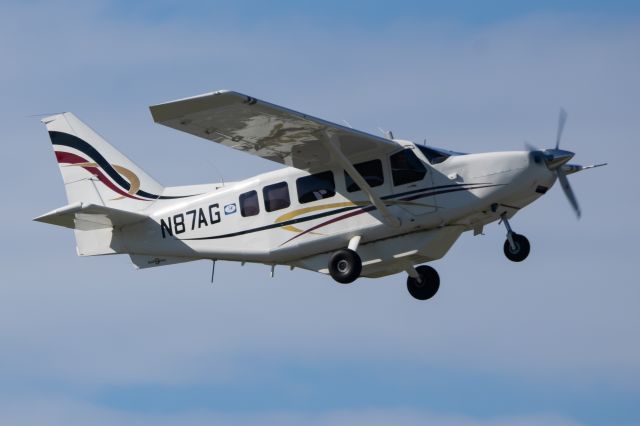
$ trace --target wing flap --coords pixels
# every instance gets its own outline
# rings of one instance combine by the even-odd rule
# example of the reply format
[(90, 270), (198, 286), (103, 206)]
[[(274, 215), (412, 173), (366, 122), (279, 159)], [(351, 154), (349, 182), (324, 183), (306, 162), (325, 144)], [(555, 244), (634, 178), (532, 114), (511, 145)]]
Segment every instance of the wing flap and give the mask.
[(311, 116), (232, 91), (220, 91), (149, 107), (155, 122), (276, 162), (304, 170), (316, 170), (328, 166), (332, 161), (331, 156), (325, 145), (330, 136), (338, 142), (343, 153), (352, 161), (375, 154), (391, 152), (399, 147), (389, 140), (342, 126)]
[(74, 203), (52, 211), (34, 219), (36, 221), (60, 226), (72, 229), (87, 231), (90, 230), (105, 229), (137, 223), (148, 218), (147, 216), (140, 214), (99, 205), (83, 203)]

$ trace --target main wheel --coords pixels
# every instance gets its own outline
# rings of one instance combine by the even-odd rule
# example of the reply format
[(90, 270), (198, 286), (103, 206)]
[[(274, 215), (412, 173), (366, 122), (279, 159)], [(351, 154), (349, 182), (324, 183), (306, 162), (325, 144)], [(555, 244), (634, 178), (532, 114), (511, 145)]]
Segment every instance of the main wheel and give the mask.
[(527, 238), (522, 235), (513, 233), (512, 237), (515, 247), (515, 249), (512, 248), (510, 244), (508, 238), (504, 244), (504, 253), (506, 257), (510, 260), (514, 262), (520, 262), (524, 260), (528, 257), (530, 250), (530, 244)]
[(347, 284), (353, 282), (359, 277), (362, 270), (362, 264), (360, 256), (355, 251), (348, 249), (341, 249), (333, 254), (329, 263), (329, 270), (330, 274), (334, 280), (340, 283)]
[(419, 300), (427, 300), (433, 297), (438, 291), (440, 283), (440, 279), (436, 270), (429, 266), (424, 265), (416, 268), (416, 270), (420, 277), (420, 281), (410, 276), (407, 279), (407, 287), (410, 295)]

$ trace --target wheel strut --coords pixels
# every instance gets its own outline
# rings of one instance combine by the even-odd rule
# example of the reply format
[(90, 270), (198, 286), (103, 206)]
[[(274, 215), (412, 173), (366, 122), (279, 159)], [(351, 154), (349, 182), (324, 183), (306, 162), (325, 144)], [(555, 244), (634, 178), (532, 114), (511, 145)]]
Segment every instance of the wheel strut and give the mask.
[(405, 270), (409, 276), (410, 277), (416, 280), (420, 283), (422, 280), (422, 278), (417, 270), (414, 265), (408, 264), (405, 268)]
[(504, 248), (503, 248), (505, 256), (510, 260), (516, 262), (521, 262), (528, 257), (530, 250), (530, 243), (525, 236), (515, 233), (512, 229), (505, 213), (503, 213), (500, 218), (504, 223), (507, 230), (507, 238), (504, 244)]
[(517, 247), (514, 241), (513, 237), (514, 233), (506, 216), (506, 212), (501, 215), (501, 220), (502, 220), (507, 230), (507, 239), (511, 248), (513, 251), (517, 250)]

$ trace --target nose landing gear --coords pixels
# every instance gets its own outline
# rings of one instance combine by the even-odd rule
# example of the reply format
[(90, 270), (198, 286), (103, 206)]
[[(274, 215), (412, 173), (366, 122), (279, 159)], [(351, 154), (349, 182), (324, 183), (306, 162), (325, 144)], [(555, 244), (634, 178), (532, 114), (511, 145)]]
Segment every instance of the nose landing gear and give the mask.
[(507, 230), (507, 238), (504, 244), (503, 250), (506, 257), (513, 262), (520, 262), (526, 259), (530, 252), (530, 244), (528, 240), (525, 236), (514, 233), (505, 214), (503, 214), (501, 218), (504, 223)]

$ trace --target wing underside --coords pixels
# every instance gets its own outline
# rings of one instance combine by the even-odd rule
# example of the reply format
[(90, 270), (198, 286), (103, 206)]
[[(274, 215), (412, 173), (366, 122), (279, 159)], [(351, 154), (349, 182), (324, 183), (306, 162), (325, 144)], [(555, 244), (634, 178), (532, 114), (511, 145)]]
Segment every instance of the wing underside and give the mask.
[(342, 153), (351, 161), (390, 152), (399, 148), (396, 144), (389, 140), (332, 123), (232, 91), (221, 91), (149, 107), (155, 122), (267, 159), (289, 166), (304, 170), (316, 170), (330, 166), (334, 160), (326, 144), (331, 139), (337, 143)]

